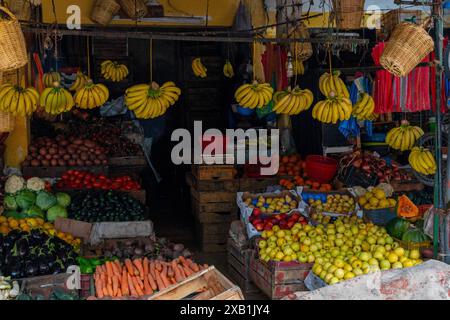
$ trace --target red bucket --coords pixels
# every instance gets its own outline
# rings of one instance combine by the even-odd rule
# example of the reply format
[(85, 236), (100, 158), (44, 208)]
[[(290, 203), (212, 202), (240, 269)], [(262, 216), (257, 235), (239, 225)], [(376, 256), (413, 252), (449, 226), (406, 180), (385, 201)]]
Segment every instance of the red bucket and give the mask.
[(337, 171), (338, 163), (335, 159), (318, 155), (311, 155), (306, 157), (306, 171), (308, 178), (316, 181), (320, 183), (329, 183), (334, 177)]

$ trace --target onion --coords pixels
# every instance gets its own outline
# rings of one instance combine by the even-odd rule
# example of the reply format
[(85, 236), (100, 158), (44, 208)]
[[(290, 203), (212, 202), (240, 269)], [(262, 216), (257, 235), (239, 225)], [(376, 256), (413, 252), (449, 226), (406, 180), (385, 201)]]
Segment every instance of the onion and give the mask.
[(40, 166), (40, 161), (38, 160), (32, 160), (31, 162), (31, 166), (36, 167)]

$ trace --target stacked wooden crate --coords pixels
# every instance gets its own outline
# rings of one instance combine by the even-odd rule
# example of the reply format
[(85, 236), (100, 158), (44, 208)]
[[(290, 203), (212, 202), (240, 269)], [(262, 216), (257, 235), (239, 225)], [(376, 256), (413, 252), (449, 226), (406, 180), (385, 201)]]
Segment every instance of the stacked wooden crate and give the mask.
[(226, 251), (227, 236), (231, 221), (237, 217), (236, 193), (238, 190), (238, 185), (237, 181), (234, 177), (236, 172), (234, 166), (230, 165), (193, 165), (191, 173), (186, 175), (186, 179), (191, 191), (192, 211), (195, 219), (196, 231), (196, 238), (203, 252), (217, 252)]

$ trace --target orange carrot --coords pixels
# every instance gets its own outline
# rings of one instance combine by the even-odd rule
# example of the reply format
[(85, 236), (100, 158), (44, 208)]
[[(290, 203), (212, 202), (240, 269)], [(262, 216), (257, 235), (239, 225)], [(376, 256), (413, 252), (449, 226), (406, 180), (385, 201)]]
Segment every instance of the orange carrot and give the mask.
[(145, 295), (149, 295), (153, 293), (153, 291), (149, 283), (149, 280), (147, 276), (145, 276), (143, 281), (144, 285), (144, 293)]
[(113, 277), (113, 272), (112, 265), (110, 261), (108, 261), (104, 264), (106, 265), (107, 273), (108, 277), (111, 278)]
[(190, 259), (186, 259), (187, 262), (191, 270), (193, 270), (195, 272), (199, 272), (200, 270), (197, 264), (195, 263)]
[(156, 278), (155, 273), (155, 266), (153, 261), (150, 261), (149, 264), (149, 272), (153, 279), (155, 279)]
[(172, 264), (172, 268), (174, 272), (175, 276), (175, 280), (178, 282), (180, 282), (184, 279), (179, 270), (179, 269), (175, 260), (174, 260), (170, 263)]
[(107, 284), (112, 286), (112, 277), (109, 277), (108, 275), (107, 280)]
[(103, 285), (103, 289), (101, 290), (103, 290), (103, 294), (104, 296), (108, 296), (109, 295), (106, 284), (104, 287)]
[(189, 267), (183, 265), (183, 269), (187, 277), (191, 276), (193, 273), (190, 269)]
[(119, 287), (116, 297), (122, 297), (123, 296), (121, 291)]
[(149, 275), (148, 273), (148, 280), (151, 287), (153, 291), (156, 291), (158, 288), (155, 280), (150, 273)]
[(185, 273), (182, 265), (179, 265), (177, 262), (177, 266), (180, 273), (183, 279), (183, 280), (187, 277)]
[(127, 274), (128, 285), (129, 285), (131, 296), (138, 296), (137, 292), (133, 283), (132, 276), (129, 274)]
[(163, 268), (163, 269), (160, 275), (161, 279), (163, 282), (166, 288), (167, 287), (171, 285), (171, 283), (167, 277), (167, 267), (164, 263)]
[(144, 277), (148, 277), (147, 276), (149, 272), (149, 261), (147, 257), (144, 257), (143, 261)]
[(112, 285), (108, 284), (107, 287), (108, 295), (112, 297), (114, 297), (114, 293), (113, 290)]
[(127, 273), (125, 269), (123, 269), (122, 274), (121, 289), (122, 293), (124, 296), (128, 296), (129, 294), (128, 281), (127, 277)]
[(102, 286), (101, 279), (99, 279), (99, 278), (95, 280), (95, 282), (96, 294), (98, 298), (102, 298), (104, 297), (103, 290)]
[(114, 264), (116, 265), (117, 269), (121, 275), (122, 273), (122, 266), (119, 260), (117, 259), (118, 260), (114, 260)]
[(168, 280), (170, 280), (171, 284), (175, 284), (178, 282), (175, 280), (176, 279), (172, 277)]
[(113, 285), (113, 292), (114, 296), (117, 296), (118, 291), (119, 287), (119, 280), (117, 276), (115, 274), (112, 279)]
[(165, 286), (164, 283), (161, 278), (159, 273), (157, 272), (155, 273), (156, 277), (156, 281), (158, 288), (159, 291), (163, 290), (164, 288), (165, 290)]
[(114, 275), (117, 276), (121, 277), (119, 276), (121, 276), (121, 272), (120, 269), (115, 262), (111, 262), (111, 264), (110, 264)]
[(139, 281), (141, 280), (137, 277), (132, 277), (132, 280), (136, 291), (138, 295), (139, 296), (140, 296), (144, 295), (143, 290), (141, 288), (139, 282), (138, 284), (138, 279)]
[(142, 262), (142, 259), (138, 258), (140, 259), (135, 259), (133, 262), (137, 269), (138, 269), (139, 273), (139, 275), (138, 275), (142, 280), (144, 277), (144, 270)]
[(156, 261), (155, 264), (155, 269), (160, 272), (162, 271), (162, 266), (160, 262), (158, 261)]
[(139, 276), (134, 277), (136, 278), (136, 282), (137, 282), (139, 288), (142, 290), (144, 289), (144, 284), (142, 280), (141, 280)]
[(130, 259), (125, 259), (125, 265), (129, 274), (133, 276), (134, 274), (134, 270), (133, 265)]

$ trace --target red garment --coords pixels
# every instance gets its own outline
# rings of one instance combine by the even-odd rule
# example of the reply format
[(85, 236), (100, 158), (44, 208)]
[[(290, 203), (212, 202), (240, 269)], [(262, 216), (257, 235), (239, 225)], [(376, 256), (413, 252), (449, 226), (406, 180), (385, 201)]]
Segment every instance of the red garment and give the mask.
[(286, 89), (289, 84), (287, 73), (287, 52), (283, 46), (270, 44), (266, 44), (266, 50), (262, 56), (262, 63), (264, 67), (265, 77), (266, 82), (271, 82), (274, 75), (276, 80), (277, 90), (282, 90)]
[[(432, 103), (432, 109), (434, 113), (436, 110), (436, 69), (435, 67), (431, 67), (431, 78), (430, 76)], [(441, 81), (442, 81), (441, 102), (441, 112), (443, 113), (447, 112), (447, 100), (445, 86), (445, 75), (443, 75)], [(448, 37), (445, 37), (443, 41), (443, 51), (446, 47), (448, 43)], [(436, 57), (434, 50), (430, 55), (431, 57), (431, 61), (434, 61)]]

